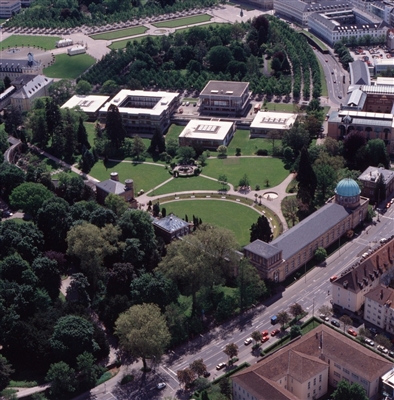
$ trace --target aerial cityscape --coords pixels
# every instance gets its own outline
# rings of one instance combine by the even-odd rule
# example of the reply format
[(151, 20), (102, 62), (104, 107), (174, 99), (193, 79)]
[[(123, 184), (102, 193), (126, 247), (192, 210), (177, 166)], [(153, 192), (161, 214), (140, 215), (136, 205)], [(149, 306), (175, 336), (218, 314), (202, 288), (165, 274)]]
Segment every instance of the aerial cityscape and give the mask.
[(2, 0), (0, 8), (0, 399), (53, 400), (156, 400), (311, 400), (394, 400), (394, 4), (391, 0), (373, 1), (246, 0), (238, 3), (212, 0), (111, 1)]

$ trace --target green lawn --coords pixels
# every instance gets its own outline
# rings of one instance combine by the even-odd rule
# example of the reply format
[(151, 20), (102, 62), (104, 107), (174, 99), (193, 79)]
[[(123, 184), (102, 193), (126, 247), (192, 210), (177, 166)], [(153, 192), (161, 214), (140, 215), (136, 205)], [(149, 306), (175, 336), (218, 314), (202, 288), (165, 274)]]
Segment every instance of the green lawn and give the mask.
[(196, 176), (191, 177), (186, 177), (176, 178), (167, 183), (156, 190), (149, 195), (153, 196), (160, 195), (171, 193), (178, 193), (186, 191), (201, 190), (213, 191), (217, 192), (218, 190), (222, 188), (222, 185), (215, 181), (202, 177)]
[(54, 49), (56, 41), (60, 40), (60, 37), (54, 37), (23, 35), (13, 35), (2, 41), (1, 40), (1, 45), (2, 49), (0, 50), (6, 49), (9, 47), (22, 47), (22, 46), (26, 47), (28, 46), (33, 47), (33, 46), (41, 48), (48, 50)]
[[(213, 22), (214, 23), (209, 23), (202, 25), (200, 25), (200, 27), (209, 28), (209, 27), (214, 28), (225, 25), (230, 25), (229, 23), (225, 23)], [(176, 30), (176, 32), (183, 32), (188, 30), (192, 27), (184, 27), (186, 28), (181, 28)]]
[[(249, 138), (250, 132), (249, 130), (241, 130), (237, 129), (235, 134), (228, 148), (228, 155), (233, 156), (236, 152), (236, 148), (241, 148), (241, 155), (255, 155), (255, 152), (259, 149), (266, 149), (271, 155), (272, 151), (272, 144), (271, 140), (262, 138), (255, 138), (251, 139)], [(280, 141), (278, 139), (277, 143), (278, 145)]]
[(326, 79), (324, 71), (322, 66), (320, 62), (318, 63), (319, 67), (321, 79), (321, 95), (324, 96), (328, 96), (328, 91)]
[(266, 188), (266, 180), (269, 179), (269, 187), (275, 186), (282, 182), (287, 176), (289, 172), (284, 169), (282, 160), (276, 158), (250, 157), (233, 158), (220, 159), (211, 157), (207, 160), (207, 164), (203, 169), (203, 174), (216, 179), (222, 174), (226, 175), (229, 183), (231, 183), (237, 187), (240, 180), (245, 173), (250, 181), (250, 186), (254, 189), (257, 184), (262, 188)]
[(49, 77), (54, 78), (71, 79), (75, 79), (88, 69), (92, 65), (95, 63), (95, 59), (87, 54), (81, 54), (73, 56), (69, 56), (68, 54), (60, 54), (55, 56), (55, 63), (51, 66), (44, 69), (44, 74)]
[(128, 42), (136, 41), (140, 41), (149, 36), (151, 35), (145, 35), (143, 36), (139, 36), (134, 38), (130, 38), (113, 42), (110, 46), (107, 46), (111, 49), (118, 50), (116, 49), (121, 49), (125, 48)]
[(96, 136), (95, 133), (95, 123), (89, 122), (84, 122), (84, 125), (88, 136), (88, 140), (91, 146), (93, 147), (94, 145), (94, 140)]
[(288, 112), (293, 112), (295, 111), (294, 104), (292, 103), (279, 103), (272, 102), (264, 104), (266, 105), (263, 106), (268, 109), (268, 111)]
[(244, 205), (230, 201), (214, 200), (209, 200), (204, 199), (200, 200), (187, 200), (164, 203), (161, 203), (161, 207), (166, 207), (167, 216), (171, 212), (183, 219), (186, 213), (190, 221), (193, 215), (201, 219), (203, 223), (209, 223), (226, 228), (233, 231), (240, 246), (244, 246), (250, 242), (250, 226), (257, 221), (259, 214), (256, 210)]
[(151, 24), (154, 26), (158, 28), (173, 28), (201, 23), (210, 21), (213, 17), (207, 14), (203, 14), (201, 15), (197, 15), (189, 17), (182, 18), (171, 20), (155, 23)]
[(172, 124), (169, 128), (165, 136), (166, 141), (167, 140), (171, 138), (172, 139), (178, 139), (179, 136), (185, 127), (185, 126), (178, 125)]
[(113, 162), (108, 162), (108, 168), (105, 167), (103, 161), (99, 160), (93, 167), (89, 174), (100, 181), (108, 180), (111, 172), (118, 172), (120, 181), (132, 178), (134, 182), (134, 192), (138, 193), (142, 188), (145, 192), (153, 188), (171, 177), (168, 171), (164, 167), (147, 164), (135, 164), (128, 162), (123, 162), (119, 163)]
[(138, 35), (145, 33), (148, 29), (147, 27), (143, 26), (135, 26), (137, 27), (132, 27), (124, 29), (120, 29), (115, 31), (108, 32), (92, 35), (90, 37), (95, 40), (111, 40), (120, 38), (124, 37), (128, 37)]

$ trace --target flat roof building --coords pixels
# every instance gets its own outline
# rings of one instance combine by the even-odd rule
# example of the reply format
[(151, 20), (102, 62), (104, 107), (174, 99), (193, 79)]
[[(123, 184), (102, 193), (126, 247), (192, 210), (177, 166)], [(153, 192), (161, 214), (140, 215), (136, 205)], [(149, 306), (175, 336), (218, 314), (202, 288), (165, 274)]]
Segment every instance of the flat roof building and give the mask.
[(63, 104), (61, 108), (67, 108), (71, 109), (77, 107), (86, 113), (90, 120), (96, 120), (98, 116), (98, 113), (101, 107), (107, 102), (110, 97), (109, 96), (93, 95), (75, 95), (70, 98), (67, 102)]
[(150, 138), (157, 129), (162, 133), (166, 131), (170, 124), (170, 118), (172, 114), (179, 105), (179, 94), (175, 93), (158, 91), (159, 92), (153, 92), (138, 90), (133, 90), (123, 89), (108, 102), (99, 110), (99, 118), (101, 123), (105, 123), (108, 109), (110, 105), (114, 105), (118, 108), (122, 118), (123, 124), (128, 134), (132, 136), (137, 135)]
[(217, 81), (209, 81), (201, 92), (199, 97), (200, 101), (200, 114), (216, 114), (231, 117), (239, 117), (244, 115), (250, 99), (249, 82)]
[[(357, 178), (362, 184), (362, 195), (369, 198), (371, 204), (380, 203), (388, 200), (392, 198), (394, 194), (394, 171), (385, 169), (382, 167), (378, 167), (370, 166)], [(381, 189), (378, 194), (378, 185), (381, 177), (384, 185), (384, 194)]]
[(329, 385), (335, 388), (343, 378), (350, 383), (357, 383), (363, 387), (368, 398), (374, 398), (378, 395), (382, 377), (392, 369), (393, 363), (380, 355), (323, 323), (303, 336), (299, 337), (275, 352), (270, 354), (254, 365), (236, 373), (231, 377), (234, 400), (252, 399), (257, 400), (302, 400), (320, 398), (327, 393)]
[(20, 11), (21, 7), (21, 1), (19, 0), (3, 0), (1, 1), (0, 2), (0, 18), (9, 18), (16, 14)]
[(191, 120), (182, 131), (178, 138), (180, 146), (184, 146), (199, 147), (205, 149), (216, 150), (221, 145), (228, 146), (230, 143), (235, 131), (235, 122), (217, 121), (195, 120)]
[(298, 114), (290, 113), (271, 112), (259, 111), (256, 115), (252, 122), (250, 126), (250, 137), (265, 137), (271, 131), (277, 130), (278, 131), (282, 131), (290, 129), (296, 121)]

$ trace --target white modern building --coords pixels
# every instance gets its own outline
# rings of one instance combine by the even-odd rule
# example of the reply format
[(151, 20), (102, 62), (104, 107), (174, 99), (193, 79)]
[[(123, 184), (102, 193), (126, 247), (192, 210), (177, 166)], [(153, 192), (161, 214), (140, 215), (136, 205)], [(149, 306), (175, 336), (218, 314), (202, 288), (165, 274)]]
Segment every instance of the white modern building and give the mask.
[(394, 68), (394, 58), (374, 58), (373, 61), (374, 65), (375, 75), (376, 75), (382, 72), (386, 72), (388, 70), (393, 70)]
[(289, 113), (271, 112), (259, 111), (256, 115), (252, 122), (250, 126), (250, 137), (266, 137), (270, 131), (277, 131), (282, 132), (291, 128), (295, 122), (297, 118), (298, 114)]
[(29, 81), (25, 84), (15, 93), (11, 97), (11, 105), (19, 110), (23, 112), (28, 111), (32, 108), (33, 101), (38, 98), (49, 95), (49, 87), (53, 84), (53, 79), (46, 77), (42, 75), (38, 75)]
[(0, 2), (0, 18), (9, 18), (16, 14), (20, 11), (21, 7), (21, 1), (19, 0), (3, 0), (1, 1)]
[(205, 149), (216, 150), (221, 145), (228, 146), (233, 138), (235, 130), (235, 122), (218, 121), (210, 120), (211, 121), (203, 120), (191, 120), (186, 126), (179, 136), (179, 146), (184, 146), (199, 147)]
[(62, 39), (58, 41), (56, 41), (56, 47), (59, 48), (63, 47), (72, 46), (73, 44), (73, 40), (69, 38), (67, 39)]
[(170, 117), (179, 105), (179, 99), (180, 97), (178, 93), (164, 92), (160, 91), (156, 92), (152, 92), (139, 90), (131, 90), (123, 89), (117, 94), (99, 110), (99, 119), (101, 123), (105, 123), (108, 109), (110, 105), (114, 105), (118, 108), (122, 118), (123, 124), (128, 134), (132, 136), (137, 135), (144, 137), (151, 137), (157, 129), (164, 133), (170, 125)]
[(75, 95), (68, 100), (65, 104), (63, 104), (61, 108), (67, 108), (71, 109), (75, 108), (79, 108), (86, 113), (90, 120), (96, 120), (98, 116), (98, 112), (101, 107), (107, 102), (110, 97), (102, 95)]

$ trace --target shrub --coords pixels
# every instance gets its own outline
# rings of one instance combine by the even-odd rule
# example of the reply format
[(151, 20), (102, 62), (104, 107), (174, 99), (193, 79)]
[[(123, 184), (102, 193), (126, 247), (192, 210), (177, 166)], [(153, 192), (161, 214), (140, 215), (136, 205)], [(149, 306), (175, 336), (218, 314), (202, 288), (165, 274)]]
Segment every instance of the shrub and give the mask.
[(134, 376), (129, 374), (126, 375), (125, 374), (121, 380), (121, 385), (124, 385), (133, 381), (134, 380)]
[(265, 149), (259, 149), (256, 151), (256, 155), (261, 156), (266, 156), (268, 155), (268, 151)]

